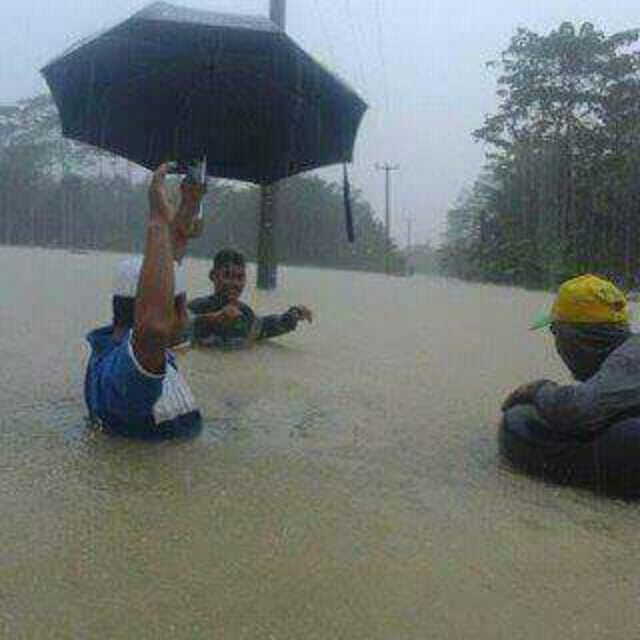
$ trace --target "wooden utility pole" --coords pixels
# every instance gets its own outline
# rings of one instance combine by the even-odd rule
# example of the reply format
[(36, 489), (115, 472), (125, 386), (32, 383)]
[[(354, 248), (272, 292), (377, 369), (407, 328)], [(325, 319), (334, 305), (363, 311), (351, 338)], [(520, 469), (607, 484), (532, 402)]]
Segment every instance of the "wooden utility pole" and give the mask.
[[(257, 288), (267, 290), (277, 288), (276, 224), (277, 220), (278, 194), (280, 185), (276, 183), (261, 186), (257, 256)], [(284, 30), (286, 25), (286, 0), (270, 0), (270, 20)]]
[(407, 254), (406, 269), (409, 276), (413, 274), (412, 262), (413, 264), (412, 251), (412, 220), (409, 216), (407, 219), (406, 217), (407, 227), (407, 243), (406, 256)]
[(385, 253), (385, 273), (389, 274), (390, 270), (390, 257), (391, 239), (390, 232), (391, 214), (390, 191), (390, 178), (391, 172), (399, 170), (399, 165), (392, 165), (387, 162), (382, 164), (376, 164), (376, 169), (380, 170), (385, 172), (385, 226), (387, 242), (387, 245)]

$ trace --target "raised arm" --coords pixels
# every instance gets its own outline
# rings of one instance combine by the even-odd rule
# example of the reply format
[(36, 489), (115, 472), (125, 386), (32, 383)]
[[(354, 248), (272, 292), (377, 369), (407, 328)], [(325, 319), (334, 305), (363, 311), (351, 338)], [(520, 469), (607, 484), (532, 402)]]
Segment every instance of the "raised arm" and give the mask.
[(165, 182), (167, 171), (167, 164), (162, 164), (153, 175), (149, 189), (149, 215), (144, 255), (137, 292), (132, 343), (134, 353), (141, 366), (151, 373), (163, 373), (165, 369), (165, 350), (169, 344), (174, 323), (174, 269), (172, 239), (172, 226), (177, 212), (168, 199)]
[[(150, 373), (163, 373), (165, 365), (165, 351), (174, 341), (180, 313), (185, 311), (175, 304), (174, 260), (183, 257), (188, 237), (176, 235), (177, 230), (182, 228), (185, 221), (189, 221), (196, 213), (205, 189), (202, 185), (181, 185), (182, 195), (179, 212), (170, 204), (165, 183), (168, 167), (165, 163), (159, 167), (153, 175), (149, 189), (149, 216), (145, 249), (136, 299), (132, 347), (138, 362)], [(178, 213), (181, 217), (178, 224), (176, 220)]]

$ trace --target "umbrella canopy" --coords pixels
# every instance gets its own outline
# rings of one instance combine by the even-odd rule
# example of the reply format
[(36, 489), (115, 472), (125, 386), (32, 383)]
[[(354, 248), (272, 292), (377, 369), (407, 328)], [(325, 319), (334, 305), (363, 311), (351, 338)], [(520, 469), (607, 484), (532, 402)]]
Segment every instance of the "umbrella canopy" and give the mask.
[(355, 92), (307, 54), (276, 25), (266, 18), (229, 15), (177, 7), (160, 1), (149, 6), (113, 28), (79, 44), (47, 65), (42, 71), (58, 106), (64, 136), (105, 149), (151, 169), (169, 158), (183, 164), (206, 155), (209, 175), (266, 184), (310, 169), (351, 160), (357, 130), (367, 106)]

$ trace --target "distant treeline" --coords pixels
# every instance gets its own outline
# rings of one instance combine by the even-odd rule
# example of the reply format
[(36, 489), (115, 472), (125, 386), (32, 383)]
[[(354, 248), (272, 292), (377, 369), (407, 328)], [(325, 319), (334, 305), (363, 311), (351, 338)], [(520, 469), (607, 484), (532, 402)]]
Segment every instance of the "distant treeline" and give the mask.
[[(57, 113), (49, 96), (38, 96), (15, 105), (0, 107), (0, 244), (126, 251), (140, 251), (143, 245), (147, 206), (146, 184), (132, 178), (132, 169), (126, 162), (61, 137)], [(375, 217), (372, 208), (359, 192), (352, 193), (356, 243), (352, 245), (346, 241), (342, 187), (317, 177), (295, 177), (284, 182), (279, 197), (277, 232), (278, 259), (281, 263), (314, 265), (367, 270), (384, 270), (385, 252), (389, 247), (393, 271), (403, 271), (404, 258), (393, 244), (388, 245), (383, 225)], [(232, 246), (244, 252), (250, 260), (255, 260), (258, 229), (259, 189), (214, 180), (205, 202), (206, 225), (203, 236), (192, 243), (190, 254), (209, 257), (222, 246)]]
[(447, 230), (439, 254), (441, 270), (456, 277), (541, 287), (553, 286), (565, 278), (587, 271), (609, 276), (628, 288), (637, 287), (640, 262), (640, 55), (637, 48), (639, 33), (637, 29), (608, 36), (587, 23), (578, 28), (565, 23), (545, 36), (520, 28), (499, 61), (492, 64), (499, 69), (497, 113), (487, 117), (483, 127), (473, 133), (476, 139), (489, 145), (486, 170), (449, 212)]

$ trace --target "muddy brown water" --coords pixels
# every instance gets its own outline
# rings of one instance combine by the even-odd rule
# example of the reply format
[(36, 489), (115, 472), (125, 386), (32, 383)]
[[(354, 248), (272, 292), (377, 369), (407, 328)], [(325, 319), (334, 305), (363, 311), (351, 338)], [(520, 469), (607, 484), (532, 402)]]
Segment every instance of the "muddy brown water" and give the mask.
[[(251, 638), (271, 639), (536, 638), (632, 638), (640, 627), (639, 507), (571, 489), (551, 487), (511, 472), (497, 458), (495, 436), (500, 400), (514, 384), (541, 376), (565, 379), (547, 334), (527, 332), (527, 322), (551, 299), (545, 294), (424, 277), (405, 279), (313, 269), (281, 269), (281, 289), (269, 294), (248, 291), (244, 298), (263, 313), (303, 302), (314, 308), (317, 320), (296, 333), (244, 352), (188, 351), (178, 357), (206, 418), (202, 436), (189, 442), (152, 444), (113, 439), (86, 428), (82, 389), (86, 331), (108, 320), (110, 282), (118, 255), (0, 248), (0, 404), (0, 636), (8, 638)], [(208, 263), (194, 260), (187, 263), (190, 289), (195, 295), (206, 290)]]

